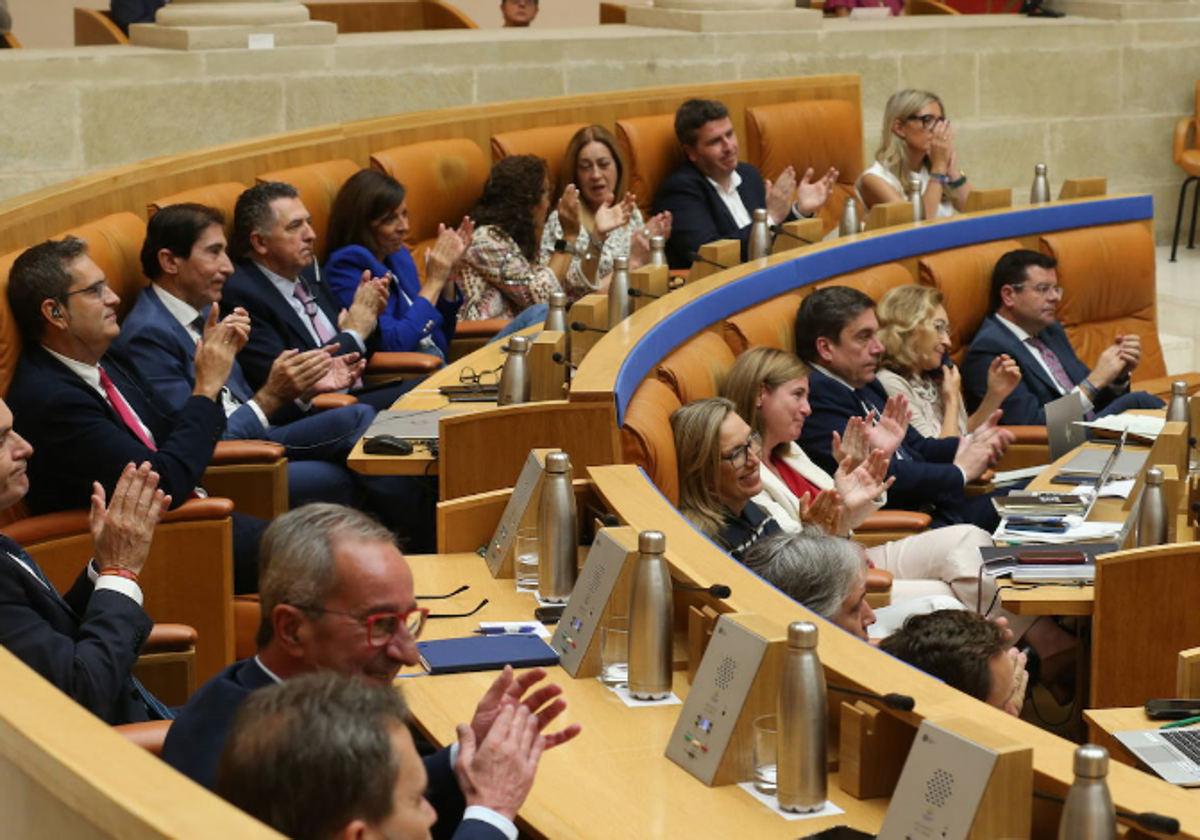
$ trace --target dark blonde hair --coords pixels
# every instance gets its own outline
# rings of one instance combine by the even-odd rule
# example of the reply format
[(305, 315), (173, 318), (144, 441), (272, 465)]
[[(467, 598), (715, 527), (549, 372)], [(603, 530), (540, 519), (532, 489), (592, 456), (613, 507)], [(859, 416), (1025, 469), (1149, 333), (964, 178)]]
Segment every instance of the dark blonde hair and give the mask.
[(876, 310), (880, 326), (877, 336), (884, 346), (885, 352), (882, 365), (908, 379), (925, 372), (917, 369), (917, 361), (921, 348), (927, 345), (928, 339), (936, 337), (932, 323), (934, 311), (945, 302), (941, 292), (932, 286), (906, 285), (890, 289), (880, 301)]
[(671, 415), (671, 423), (677, 455), (679, 478), (679, 511), (709, 538), (716, 540), (730, 513), (717, 494), (721, 472), (720, 428), (725, 419), (736, 411), (733, 401), (720, 397), (697, 400), (679, 408)]
[(748, 349), (740, 355), (727, 374), (723, 390), (724, 396), (730, 400), (738, 413), (752, 429), (765, 436), (758, 398), (763, 385), (772, 391), (786, 383), (810, 374), (810, 366), (794, 354), (769, 346), (759, 346)]
[(903, 122), (931, 103), (935, 103), (942, 109), (943, 119), (948, 119), (944, 103), (935, 93), (912, 89), (906, 89), (893, 94), (886, 103), (883, 120), (880, 145), (876, 152), (876, 159), (904, 185), (908, 179), (908, 149), (907, 142), (893, 132), (893, 124), (898, 121)]
[(556, 196), (561, 196), (566, 185), (576, 181), (578, 158), (583, 148), (593, 142), (603, 143), (609, 150), (617, 170), (617, 179), (613, 190), (614, 202), (620, 200), (627, 192), (627, 180), (626, 161), (615, 136), (607, 129), (599, 125), (590, 125), (579, 130), (572, 137), (564, 154)]

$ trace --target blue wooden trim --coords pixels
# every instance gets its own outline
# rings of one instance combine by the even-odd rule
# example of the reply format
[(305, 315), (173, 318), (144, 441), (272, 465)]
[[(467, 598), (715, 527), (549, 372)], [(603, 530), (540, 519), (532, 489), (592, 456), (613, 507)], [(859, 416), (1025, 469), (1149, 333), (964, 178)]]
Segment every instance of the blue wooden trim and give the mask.
[(619, 426), (623, 421), (625, 410), (634, 392), (655, 365), (685, 339), (732, 314), (792, 290), (842, 274), (919, 255), (998, 240), (1079, 228), (1153, 219), (1153, 200), (1149, 194), (1069, 204), (1029, 207), (995, 215), (970, 217), (927, 227), (914, 227), (800, 256), (727, 283), (675, 311), (649, 329), (624, 360), (614, 383)]

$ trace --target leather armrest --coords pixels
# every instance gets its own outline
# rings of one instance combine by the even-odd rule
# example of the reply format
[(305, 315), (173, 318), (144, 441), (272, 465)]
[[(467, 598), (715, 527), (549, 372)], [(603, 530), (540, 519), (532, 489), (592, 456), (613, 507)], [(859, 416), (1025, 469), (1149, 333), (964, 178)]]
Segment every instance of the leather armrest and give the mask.
[(1014, 425), (1001, 427), (1014, 434), (1015, 439), (1013, 443), (1019, 445), (1044, 445), (1048, 443), (1048, 434), (1045, 426)]
[(335, 393), (319, 394), (313, 399), (312, 403), (313, 409), (319, 412), (345, 406), (352, 405), (358, 402), (357, 398), (349, 394)]
[(165, 623), (154, 625), (149, 633), (142, 653), (156, 653), (185, 651), (195, 646), (198, 636), (197, 631), (189, 625)]
[(373, 354), (368, 362), (366, 369), (366, 374), (380, 374), (413, 372), (429, 374), (437, 371), (442, 365), (442, 361), (434, 355), (415, 352), (378, 352)]
[(112, 728), (137, 746), (156, 756), (160, 756), (165, 739), (172, 722), (168, 720), (156, 720), (143, 722), (123, 724)]
[(1182, 153), (1188, 149), (1188, 137), (1191, 132), (1195, 130), (1197, 126), (1197, 122), (1195, 117), (1184, 117), (1177, 120), (1174, 134), (1173, 159), (1176, 164), (1182, 163)]
[(886, 592), (891, 590), (893, 582), (894, 576), (892, 572), (883, 569), (875, 568), (868, 569), (866, 586), (868, 592)]
[(927, 529), (931, 522), (931, 516), (925, 513), (900, 510), (881, 510), (871, 514), (854, 530), (859, 531), (908, 530), (916, 532)]
[(501, 318), (492, 318), (494, 319), (464, 320), (458, 322), (455, 329), (455, 339), (484, 338), (492, 337), (503, 329), (509, 324), (511, 319)]
[(217, 466), (254, 463), (274, 463), (285, 456), (285, 447), (281, 444), (268, 441), (252, 440), (231, 440), (218, 442), (209, 466)]
[[(5, 535), (22, 545), (32, 544), (62, 537), (90, 533), (89, 512), (85, 510), (70, 510), (28, 517), (5, 526)], [(233, 503), (226, 498), (212, 497), (204, 499), (191, 499), (179, 507), (164, 514), (161, 521), (165, 523), (206, 519), (222, 519), (230, 516), (234, 508)]]

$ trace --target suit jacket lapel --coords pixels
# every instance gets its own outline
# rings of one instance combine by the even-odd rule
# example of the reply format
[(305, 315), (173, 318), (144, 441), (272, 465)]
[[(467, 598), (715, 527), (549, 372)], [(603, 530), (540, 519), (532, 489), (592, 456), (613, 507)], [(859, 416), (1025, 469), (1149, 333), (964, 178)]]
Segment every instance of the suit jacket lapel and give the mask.
[(3, 562), (12, 563), (18, 567), (17, 571), (23, 575), (28, 575), (29, 571), (19, 567), (24, 563), (33, 571), (38, 580), (37, 588), (42, 591), (49, 600), (55, 603), (78, 623), (79, 617), (74, 610), (46, 577), (34, 559), (15, 542), (0, 533), (0, 555), (3, 555)]
[[(292, 306), (290, 301), (281, 299), (281, 293), (254, 260), (247, 260), (245, 264), (248, 272), (258, 285), (260, 294), (265, 297), (264, 304), (281, 316), (293, 334), (293, 341), (296, 347), (302, 351), (317, 348), (307, 326)], [(317, 294), (318, 304), (321, 297)]]
[(1015, 334), (1002, 323), (998, 315), (990, 315), (990, 319), (994, 320), (993, 328), (1000, 331), (1001, 343), (1009, 348), (1009, 354), (1014, 357), (1022, 371), (1023, 376), (1032, 376), (1042, 384), (1043, 393), (1053, 394), (1057, 395), (1059, 391), (1058, 386), (1046, 371), (1041, 361), (1030, 347), (1024, 342), (1019, 340)]

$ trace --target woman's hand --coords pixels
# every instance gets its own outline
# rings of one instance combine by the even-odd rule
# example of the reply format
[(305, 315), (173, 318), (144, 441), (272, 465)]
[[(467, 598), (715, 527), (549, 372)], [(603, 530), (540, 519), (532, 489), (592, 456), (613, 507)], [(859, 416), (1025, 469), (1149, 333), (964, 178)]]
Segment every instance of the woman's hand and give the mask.
[(799, 500), (800, 518), (804, 523), (818, 527), (825, 533), (829, 535), (839, 535), (841, 531), (841, 525), (843, 508), (840, 494), (835, 490), (821, 490), (814, 499), (807, 493)]
[(598, 242), (602, 243), (610, 232), (628, 224), (634, 205), (634, 200), (632, 194), (627, 194), (624, 200), (617, 205), (607, 201), (594, 212), (595, 228), (593, 235)]
[(573, 242), (579, 234), (581, 228), (580, 217), (581, 219), (580, 196), (577, 186), (568, 183), (556, 207), (564, 238)]
[(987, 384), (988, 394), (994, 396), (998, 401), (1002, 401), (1013, 392), (1022, 379), (1022, 373), (1018, 364), (1008, 354), (1002, 354), (995, 358), (989, 367), (987, 378)]
[(635, 231), (631, 237), (630, 260), (630, 268), (635, 269), (644, 266), (649, 260), (651, 245), (650, 239), (655, 236), (661, 236), (665, 239), (669, 238), (671, 229), (671, 215), (669, 211), (663, 211), (647, 221), (643, 227)]
[(862, 522), (876, 507), (876, 500), (895, 482), (895, 477), (888, 479), (887, 474), (889, 460), (881, 450), (874, 450), (866, 461), (856, 467), (852, 466), (850, 457), (841, 462), (833, 477), (835, 488), (841, 496), (847, 523), (852, 527)]
[(956, 407), (961, 397), (961, 373), (957, 366), (950, 364), (944, 364), (941, 369), (942, 374), (941, 387), (943, 406), (948, 410), (952, 405)]
[(930, 171), (939, 174), (947, 174), (948, 166), (953, 149), (952, 130), (949, 122), (943, 120), (935, 125), (931, 130), (932, 136), (929, 152), (930, 164)]

